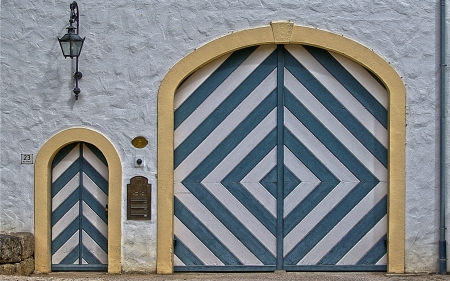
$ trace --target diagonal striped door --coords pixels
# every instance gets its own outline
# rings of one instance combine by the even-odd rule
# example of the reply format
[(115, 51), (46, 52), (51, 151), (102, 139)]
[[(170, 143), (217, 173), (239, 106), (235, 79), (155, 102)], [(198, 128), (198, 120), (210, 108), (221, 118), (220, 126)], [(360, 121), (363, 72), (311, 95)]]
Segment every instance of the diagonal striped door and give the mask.
[(372, 74), (361, 66), (343, 57), (318, 48), (303, 46), (260, 46), (237, 51), (213, 62), (194, 73), (181, 85), (175, 97), (175, 216), (174, 220), (175, 248), (175, 270), (187, 271), (234, 270), (386, 270), (387, 116), (387, 92)]
[(87, 143), (73, 143), (65, 147), (56, 155), (52, 165), (52, 227), (51, 231), (52, 241), (52, 271), (58, 270), (103, 271), (107, 270), (107, 215), (106, 210), (108, 199), (108, 169), (106, 160), (102, 153), (94, 146)]

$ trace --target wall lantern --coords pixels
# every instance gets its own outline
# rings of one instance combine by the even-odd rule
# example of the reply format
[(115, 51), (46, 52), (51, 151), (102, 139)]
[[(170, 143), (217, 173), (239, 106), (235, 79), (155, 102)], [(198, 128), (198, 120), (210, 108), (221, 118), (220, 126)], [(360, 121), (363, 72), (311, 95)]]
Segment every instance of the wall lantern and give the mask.
[[(74, 75), (75, 80), (76, 84), (73, 91), (75, 94), (75, 99), (78, 100), (78, 96), (81, 90), (78, 87), (78, 80), (82, 78), (82, 73), (78, 71), (78, 58), (80, 54), (85, 38), (81, 38), (78, 34), (79, 30), (79, 15), (77, 2), (73, 1), (70, 5), (71, 13), (69, 23), (71, 25), (67, 28), (68, 32), (62, 38), (58, 38), (63, 54), (65, 58), (70, 57), (71, 59), (76, 58), (76, 71)], [(76, 28), (72, 25), (76, 21)]]

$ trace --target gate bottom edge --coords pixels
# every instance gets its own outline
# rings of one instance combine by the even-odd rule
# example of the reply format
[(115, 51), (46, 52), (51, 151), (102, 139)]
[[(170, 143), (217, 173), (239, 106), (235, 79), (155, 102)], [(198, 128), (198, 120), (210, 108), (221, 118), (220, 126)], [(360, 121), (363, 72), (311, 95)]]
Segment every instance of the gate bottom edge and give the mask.
[(239, 266), (240, 265), (234, 266), (212, 266), (198, 265), (195, 265), (191, 266), (174, 266), (174, 271), (179, 272), (228, 272), (232, 271), (239, 272), (268, 272), (277, 270), (275, 265), (271, 266), (247, 266), (243, 265)]
[[(387, 265), (342, 265), (344, 266), (336, 265), (285, 265), (281, 270), (289, 271), (306, 272), (387, 272)], [(279, 269), (274, 266), (247, 266), (243, 265), (239, 266), (215, 266), (195, 265), (190, 266), (174, 266), (174, 271), (177, 272), (272, 272)]]
[(66, 265), (60, 264), (58, 265), (52, 265), (51, 267), (52, 271), (79, 271), (96, 272), (94, 271), (101, 272), (105, 272), (109, 269), (107, 264), (89, 265)]
[(300, 271), (310, 272), (314, 271), (321, 272), (334, 272), (332, 271), (339, 272), (387, 272), (387, 265), (285, 265), (283, 269), (287, 271)]

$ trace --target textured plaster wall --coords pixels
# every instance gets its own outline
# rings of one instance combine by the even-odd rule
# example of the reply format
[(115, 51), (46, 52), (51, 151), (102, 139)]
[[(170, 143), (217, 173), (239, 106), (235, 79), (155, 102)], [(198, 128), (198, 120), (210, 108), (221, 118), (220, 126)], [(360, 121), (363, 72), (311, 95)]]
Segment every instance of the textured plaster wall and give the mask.
[[(368, 0), (303, 1), (281, 0), (208, 0), (78, 1), (81, 16), (80, 36), (87, 36), (80, 59), (80, 71), (84, 74), (79, 84), (81, 92), (78, 102), (71, 95), (75, 83), (70, 78), (74, 68), (73, 60), (63, 59), (56, 37), (65, 33), (69, 16), (69, 2), (34, 0), (1, 1), (0, 106), (1, 111), (0, 160), (0, 231), (33, 231), (33, 165), (20, 164), (20, 153), (37, 154), (40, 148), (51, 136), (64, 129), (75, 126), (83, 126), (97, 130), (111, 140), (121, 157), (123, 168), (123, 206), (126, 207), (126, 185), (131, 177), (138, 175), (147, 176), (152, 186), (152, 221), (126, 221), (126, 212), (123, 208), (123, 250), (122, 265), (124, 271), (154, 271), (156, 262), (156, 112), (158, 87), (165, 74), (176, 62), (201, 45), (230, 32), (269, 24), (273, 20), (291, 20), (296, 24), (327, 30), (350, 38), (372, 49), (391, 64), (403, 78), (407, 88), (406, 209), (406, 271), (434, 271), (436, 267), (438, 231), (438, 142), (439, 106), (438, 55), (439, 1), (399, 0), (378, 1)], [(150, 141), (146, 148), (139, 150), (131, 146), (131, 140), (140, 134)], [(133, 162), (137, 154), (146, 156), (144, 169), (134, 168)]]

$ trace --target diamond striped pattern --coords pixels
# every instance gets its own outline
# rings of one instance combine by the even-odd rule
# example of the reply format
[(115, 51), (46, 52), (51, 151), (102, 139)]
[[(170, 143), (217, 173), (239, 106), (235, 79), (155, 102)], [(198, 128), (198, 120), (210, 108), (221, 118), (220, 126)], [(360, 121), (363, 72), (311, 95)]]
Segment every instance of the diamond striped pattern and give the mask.
[(74, 143), (63, 148), (56, 156), (53, 162), (52, 171), (52, 270), (107, 270), (107, 220), (105, 209), (108, 199), (108, 169), (105, 158), (98, 149), (88, 143)]
[(196, 72), (182, 84), (175, 96), (175, 270), (194, 271), (229, 270), (386, 270), (386, 265), (387, 121), (387, 92), (372, 74), (361, 66), (339, 55), (320, 49), (304, 46), (273, 46), (267, 45), (240, 50), (213, 62)]

